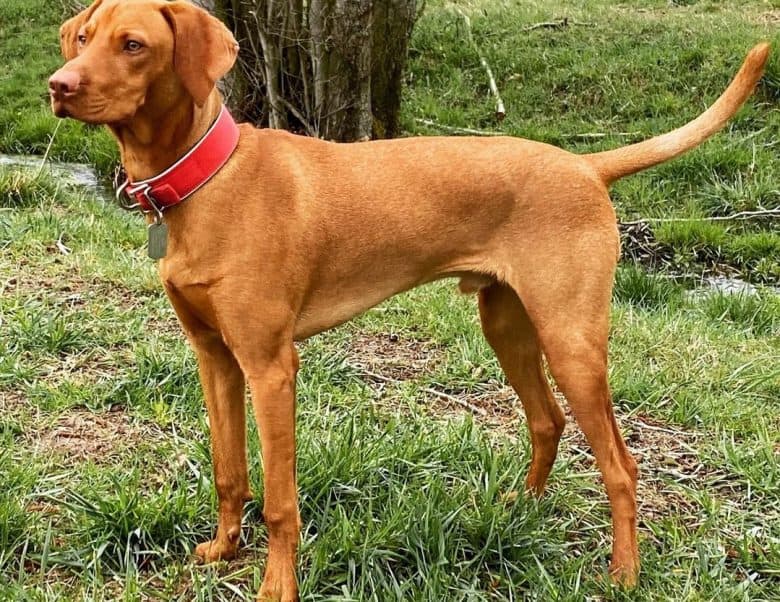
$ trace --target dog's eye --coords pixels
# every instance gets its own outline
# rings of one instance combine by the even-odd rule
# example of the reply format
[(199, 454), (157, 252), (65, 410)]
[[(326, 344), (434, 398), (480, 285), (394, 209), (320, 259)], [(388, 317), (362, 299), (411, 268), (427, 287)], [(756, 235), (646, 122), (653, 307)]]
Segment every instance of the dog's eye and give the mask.
[(82, 34), (81, 34), (77, 36), (77, 40), (79, 45), (82, 46), (85, 44), (86, 44), (87, 39), (86, 35)]
[(136, 52), (140, 50), (143, 46), (140, 42), (133, 40), (128, 40), (125, 44), (124, 50), (130, 52)]

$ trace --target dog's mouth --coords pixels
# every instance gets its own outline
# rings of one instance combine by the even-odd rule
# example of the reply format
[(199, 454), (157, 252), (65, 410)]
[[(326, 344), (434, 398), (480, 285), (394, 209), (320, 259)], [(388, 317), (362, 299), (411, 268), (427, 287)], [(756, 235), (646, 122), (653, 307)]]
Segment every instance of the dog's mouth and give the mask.
[(63, 93), (59, 92), (55, 93), (50, 91), (50, 100), (53, 113), (60, 118), (66, 118), (71, 117), (79, 120), (83, 119), (78, 115), (83, 111), (79, 111), (75, 102), (76, 98), (81, 95), (76, 92)]
[[(76, 93), (66, 95), (56, 94), (50, 95), (52, 112), (59, 118), (71, 118), (84, 123), (94, 125), (102, 125), (116, 121), (106, 114), (106, 103), (93, 103), (87, 104), (83, 102), (83, 96)], [(78, 96), (82, 96), (81, 102), (75, 102)]]
[(71, 115), (63, 99), (61, 98), (55, 98), (52, 94), (51, 99), (51, 104), (52, 110), (55, 116), (59, 118), (67, 118), (71, 116)]

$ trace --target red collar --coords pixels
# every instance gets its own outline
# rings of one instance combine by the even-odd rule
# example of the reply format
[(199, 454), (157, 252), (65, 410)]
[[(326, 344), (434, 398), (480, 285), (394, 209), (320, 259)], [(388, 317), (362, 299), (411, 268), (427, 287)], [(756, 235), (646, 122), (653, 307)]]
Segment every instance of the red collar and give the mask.
[(131, 205), (123, 204), (128, 209), (140, 208), (144, 212), (156, 212), (160, 218), (163, 211), (183, 201), (209, 181), (222, 167), (230, 157), (237, 146), (239, 137), (239, 128), (224, 105), (219, 116), (200, 140), (182, 158), (158, 175), (148, 179), (133, 183), (128, 179), (117, 189), (117, 197), (121, 204), (123, 194), (129, 199)]

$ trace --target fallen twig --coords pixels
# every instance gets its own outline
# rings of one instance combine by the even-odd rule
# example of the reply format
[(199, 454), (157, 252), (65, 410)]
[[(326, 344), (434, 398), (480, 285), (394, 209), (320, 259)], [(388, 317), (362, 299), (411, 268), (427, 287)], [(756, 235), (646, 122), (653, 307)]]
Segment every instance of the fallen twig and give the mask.
[(769, 217), (780, 217), (780, 208), (761, 210), (749, 211), (743, 211), (723, 216), (700, 217), (688, 218), (647, 218), (625, 222), (621, 221), (620, 224), (626, 226), (639, 225), (645, 223), (693, 222), (712, 222), (721, 221), (744, 220)]
[(623, 137), (634, 138), (642, 135), (642, 132), (587, 132), (585, 133), (579, 133), (563, 135), (562, 138), (579, 139), (601, 139), (609, 137)]
[(526, 32), (534, 31), (534, 30), (546, 28), (553, 29), (562, 29), (571, 25), (582, 26), (593, 26), (593, 23), (574, 21), (576, 20), (570, 20), (567, 16), (555, 21), (541, 22), (533, 24), (522, 29), (521, 31)]
[(505, 119), (506, 113), (505, 107), (501, 97), (492, 71), (487, 61), (479, 49), (473, 37), (472, 32), (470, 18), (458, 7), (457, 11), (463, 19), (466, 26), (466, 30), (469, 41), (477, 53), (481, 64), (485, 70), (488, 77), (490, 90), (496, 100), (496, 110), (495, 114), (498, 121)]
[[(487, 416), (487, 412), (485, 409), (475, 406), (464, 400), (454, 396), (429, 387), (422, 387), (421, 390), (426, 393), (457, 404), (481, 416)], [(398, 385), (403, 383), (403, 381), (381, 375), (366, 369), (362, 367), (353, 365), (360, 373), (374, 380)]]
[(62, 235), (60, 235), (60, 236), (55, 243), (55, 245), (61, 254), (68, 256), (71, 252), (71, 249), (69, 248), (63, 243), (62, 239)]
[(430, 119), (416, 118), (415, 121), (424, 125), (437, 128), (449, 132), (461, 134), (485, 136), (505, 136), (506, 134), (501, 132), (486, 130), (481, 130), (469, 128), (465, 128), (450, 126), (438, 123)]
[[(694, 433), (689, 429), (674, 429), (667, 426), (661, 426), (649, 423), (634, 415), (630, 420), (632, 425), (639, 424), (641, 429), (646, 429), (673, 435), (679, 437), (683, 432), (687, 435), (691, 435)], [(676, 443), (683, 445), (685, 444), (678, 439)], [(694, 435), (698, 437), (698, 434)]]

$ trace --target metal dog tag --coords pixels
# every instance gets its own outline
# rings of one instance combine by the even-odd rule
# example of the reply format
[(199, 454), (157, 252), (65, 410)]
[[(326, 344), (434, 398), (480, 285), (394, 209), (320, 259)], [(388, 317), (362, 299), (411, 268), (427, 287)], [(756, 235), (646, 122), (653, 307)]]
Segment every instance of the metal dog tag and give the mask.
[(167, 243), (168, 227), (163, 221), (156, 221), (148, 226), (148, 256), (152, 259), (157, 260), (165, 257), (167, 250)]

